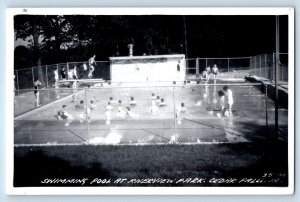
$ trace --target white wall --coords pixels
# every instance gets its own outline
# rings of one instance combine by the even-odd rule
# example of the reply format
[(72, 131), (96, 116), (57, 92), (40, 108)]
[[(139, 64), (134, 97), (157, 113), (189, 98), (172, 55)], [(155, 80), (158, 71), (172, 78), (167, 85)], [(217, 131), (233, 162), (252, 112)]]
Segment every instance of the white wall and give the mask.
[[(147, 60), (147, 56), (145, 56), (143, 61), (147, 61), (147, 63), (141, 61), (141, 57), (136, 58), (132, 57), (124, 58), (122, 60), (118, 58), (111, 58), (111, 78), (112, 82), (149, 82), (172, 81), (184, 81), (186, 74), (186, 69), (184, 56), (180, 55), (174, 56), (171, 55), (166, 58), (166, 56), (156, 56), (155, 55), (156, 59), (152, 58)], [(177, 72), (177, 66), (179, 60), (180, 62), (180, 72)], [(126, 60), (128, 62), (129, 59), (130, 63), (126, 64)]]

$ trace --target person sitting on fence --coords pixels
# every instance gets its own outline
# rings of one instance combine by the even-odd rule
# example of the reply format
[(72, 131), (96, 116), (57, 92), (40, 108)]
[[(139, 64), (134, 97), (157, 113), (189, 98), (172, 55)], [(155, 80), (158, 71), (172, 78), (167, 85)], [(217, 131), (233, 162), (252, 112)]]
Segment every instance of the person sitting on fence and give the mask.
[(179, 106), (176, 112), (177, 123), (180, 124), (181, 124), (182, 119), (184, 118), (183, 115), (185, 113), (186, 109), (184, 103), (181, 103), (180, 108)]
[(207, 82), (208, 82), (209, 78), (209, 76), (206, 70), (204, 70), (202, 74), (202, 79), (201, 77), (202, 81)]
[(95, 61), (96, 55), (92, 55), (94, 56), (89, 59), (89, 64), (90, 70), (88, 76), (88, 78), (91, 78), (89, 79), (93, 78), (93, 73), (95, 69), (96, 63)]
[(211, 72), (211, 70), (210, 66), (211, 65), (207, 66), (205, 70), (207, 73), (208, 74), (212, 73)]
[(224, 86), (223, 89), (225, 93), (225, 100), (226, 106), (228, 110), (229, 116), (230, 118), (232, 115), (232, 106), (234, 102), (233, 99), (233, 93), (231, 89), (227, 86)]
[(34, 88), (35, 88), (34, 92), (35, 98), (35, 103), (36, 107), (39, 107), (40, 105), (40, 97), (39, 88), (41, 85), (41, 83), (38, 78), (34, 83)]
[(164, 99), (162, 97), (159, 104), (160, 107), (166, 106), (167, 105)]
[(137, 103), (134, 98), (135, 97), (131, 97), (130, 105), (133, 106), (135, 106)]
[(212, 69), (212, 71), (214, 79), (216, 79), (216, 77), (218, 73), (218, 68), (216, 64), (215, 63)]

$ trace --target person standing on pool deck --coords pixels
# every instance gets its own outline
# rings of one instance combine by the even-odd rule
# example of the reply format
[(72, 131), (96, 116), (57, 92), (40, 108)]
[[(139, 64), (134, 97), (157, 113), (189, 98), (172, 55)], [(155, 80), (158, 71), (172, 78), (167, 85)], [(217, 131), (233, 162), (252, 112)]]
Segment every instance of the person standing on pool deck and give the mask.
[(95, 60), (96, 56), (97, 55), (92, 55), (94, 56), (89, 59), (89, 64), (90, 70), (88, 76), (90, 79), (93, 77), (93, 73), (95, 69), (95, 67), (94, 67), (96, 64)]
[(66, 71), (64, 67), (63, 67), (61, 71), (61, 76), (62, 80), (65, 80), (66, 78)]
[(41, 84), (41, 83), (38, 78), (34, 83), (34, 88), (35, 88), (34, 92), (35, 98), (35, 103), (36, 107), (39, 107), (40, 105), (40, 100), (39, 87)]
[(218, 73), (218, 68), (216, 64), (215, 63), (212, 69), (212, 71), (214, 79), (216, 79), (216, 77)]
[(231, 89), (227, 86), (224, 86), (223, 89), (225, 93), (226, 103), (228, 109), (229, 117), (233, 116), (232, 115), (232, 106), (234, 101), (233, 100), (233, 93)]
[(221, 112), (221, 114), (219, 113), (217, 113), (217, 115), (220, 119), (221, 116), (219, 115), (225, 116), (226, 106), (225, 96), (223, 91), (221, 90), (219, 91), (218, 92), (219, 100), (219, 104)]
[(180, 72), (180, 61), (178, 61), (177, 68), (177, 72)]
[(207, 73), (208, 74), (212, 73), (211, 72), (211, 70), (210, 65), (208, 65), (205, 70)]
[(75, 65), (73, 69), (73, 78), (78, 79), (77, 70), (77, 66)]
[(58, 85), (59, 78), (58, 69), (58, 68), (54, 70), (54, 76), (55, 82), (55, 86)]

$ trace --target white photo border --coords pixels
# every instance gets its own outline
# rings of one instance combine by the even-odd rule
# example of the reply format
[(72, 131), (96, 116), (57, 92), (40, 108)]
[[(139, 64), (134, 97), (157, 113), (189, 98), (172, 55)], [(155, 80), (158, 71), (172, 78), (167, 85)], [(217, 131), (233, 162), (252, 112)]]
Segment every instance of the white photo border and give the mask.
[[(295, 90), (294, 85), (295, 54), (294, 43), (295, 36), (294, 9), (291, 7), (190, 7), (175, 7), (171, 8), (165, 7), (130, 7), (123, 8), (108, 7), (104, 8), (7, 8), (6, 13), (6, 73), (5, 78), (6, 90), (5, 95), (6, 109), (5, 113), (6, 137), (6, 193), (10, 195), (289, 195), (294, 193), (295, 165), (295, 117), (294, 110), (295, 102), (294, 94)], [(289, 97), (288, 104), (289, 108), (288, 119), (288, 161), (289, 183), (288, 187), (43, 187), (17, 188), (13, 187), (13, 133), (14, 121), (13, 112), (13, 96), (14, 85), (13, 81), (14, 47), (14, 37), (13, 16), (19, 14), (47, 15), (54, 14), (73, 15), (77, 14), (88, 15), (138, 15), (151, 14), (174, 15), (289, 15), (288, 30), (289, 35), (288, 39), (289, 55), (289, 78), (288, 85)]]

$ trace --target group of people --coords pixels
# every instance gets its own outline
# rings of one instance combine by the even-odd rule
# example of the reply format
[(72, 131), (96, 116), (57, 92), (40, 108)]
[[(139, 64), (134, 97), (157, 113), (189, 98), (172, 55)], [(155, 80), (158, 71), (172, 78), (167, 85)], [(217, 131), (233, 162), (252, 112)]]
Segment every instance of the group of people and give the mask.
[[(67, 78), (73, 80), (78, 80), (77, 66), (76, 65), (72, 68), (74, 69), (69, 69), (67, 73), (67, 71), (65, 67), (62, 67), (62, 68), (59, 75), (58, 68), (54, 70), (55, 86), (57, 86), (59, 80), (66, 80)], [(89, 71), (87, 75), (89, 79), (92, 79), (93, 77), (93, 73), (95, 70), (96, 64), (96, 60), (95, 62), (96, 55), (94, 55), (88, 60), (89, 70)], [(87, 71), (88, 69), (86, 65), (87, 64), (83, 64), (83, 67), (84, 71)]]
[(219, 72), (218, 68), (216, 64), (214, 64), (214, 65), (211, 69), (210, 66), (206, 66), (208, 67), (202, 72), (202, 78), (201, 76), (202, 81), (207, 82), (209, 81), (209, 76), (212, 72), (213, 76), (213, 79), (216, 79), (217, 75)]
[(123, 100), (119, 99), (116, 100), (112, 97), (111, 96), (106, 106), (106, 110), (105, 114), (106, 124), (109, 125), (112, 119), (112, 112), (115, 106), (116, 108), (117, 106), (117, 116), (123, 118), (126, 116), (128, 117), (132, 117), (134, 116), (131, 110), (131, 109), (137, 105), (137, 103), (134, 97), (130, 97), (129, 106), (125, 106), (125, 108), (124, 109), (122, 101)]
[[(133, 117), (133, 114), (131, 110), (133, 108), (137, 105), (137, 102), (133, 96), (130, 97), (129, 105), (124, 107), (123, 103), (121, 99), (110, 97), (105, 108), (105, 116), (107, 126), (111, 123), (113, 110), (116, 108), (117, 116), (122, 118), (129, 117)], [(228, 86), (224, 86), (223, 89), (218, 91), (219, 100), (219, 104), (221, 113), (216, 114), (219, 117), (231, 117), (232, 115), (233, 95), (232, 91)], [(89, 102), (89, 104), (85, 104), (84, 100), (80, 100), (79, 104), (75, 104), (75, 108), (78, 112), (81, 123), (85, 118), (90, 122), (91, 116), (90, 117), (91, 112), (97, 108), (95, 104), (96, 100), (94, 96)], [(161, 107), (168, 106), (164, 98), (162, 98), (154, 93), (152, 93), (150, 99), (151, 101), (150, 114), (154, 115), (158, 113), (158, 108)], [(65, 126), (68, 126), (73, 119), (73, 117), (67, 110), (67, 105), (63, 105), (61, 110), (58, 111), (56, 117), (59, 120), (66, 120)], [(186, 111), (185, 104), (182, 102), (176, 110), (176, 116), (177, 124), (181, 124), (183, 118)]]
[[(81, 124), (85, 119), (87, 119), (89, 123), (91, 120), (91, 111), (95, 110), (96, 108), (95, 101), (96, 101), (94, 96), (90, 101), (89, 105), (88, 103), (87, 105), (84, 100), (80, 100), (78, 104), (75, 105), (75, 109), (78, 113), (78, 116)], [(61, 110), (58, 111), (55, 117), (59, 120), (64, 120), (66, 121), (65, 126), (69, 126), (70, 122), (75, 118), (67, 111), (67, 105), (63, 105)]]
[[(110, 97), (105, 108), (105, 116), (106, 124), (109, 125), (112, 119), (112, 113), (115, 111), (118, 117), (124, 118), (126, 117), (132, 117), (134, 116), (131, 110), (137, 105), (137, 102), (133, 96), (130, 98), (129, 105), (123, 106), (122, 100), (117, 98), (117, 99)], [(78, 114), (78, 116), (81, 124), (86, 118), (90, 123), (91, 119), (91, 112), (96, 109), (95, 100), (96, 102), (95, 96), (90, 100), (90, 104), (86, 104), (84, 100), (80, 100), (80, 102), (74, 106)], [(158, 111), (158, 107), (162, 107), (167, 106), (167, 104), (164, 99), (159, 96), (155, 96), (155, 93), (152, 93), (152, 97), (150, 99), (152, 104), (150, 108), (150, 114), (155, 115)], [(66, 121), (64, 126), (68, 126), (74, 118), (68, 111), (68, 107), (65, 103), (60, 110), (58, 110), (55, 116), (58, 120), (62, 120)], [(185, 112), (185, 106), (182, 102), (178, 108), (177, 107), (176, 114), (176, 119), (178, 120), (178, 124), (180, 124), (183, 117), (183, 113)]]
[(156, 97), (155, 93), (152, 93), (150, 99), (151, 101), (150, 114), (155, 115), (158, 111), (158, 107), (162, 107), (167, 106), (167, 104), (164, 98), (162, 98), (159, 96), (157, 95)]

